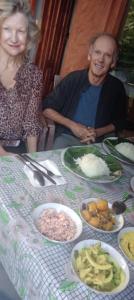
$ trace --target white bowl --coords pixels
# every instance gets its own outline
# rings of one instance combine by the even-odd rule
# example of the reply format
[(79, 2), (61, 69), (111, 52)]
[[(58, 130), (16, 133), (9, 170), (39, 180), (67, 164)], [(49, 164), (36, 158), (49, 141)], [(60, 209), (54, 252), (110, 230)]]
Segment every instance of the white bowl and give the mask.
[(132, 178), (131, 176), (130, 185), (132, 190), (134, 193), (134, 175)]
[[(47, 204), (43, 204), (34, 209), (33, 213), (32, 214), (33, 220), (35, 225), (37, 229), (40, 233), (44, 237), (48, 240), (56, 243), (60, 243), (64, 244), (69, 243), (75, 240), (79, 237), (82, 232), (82, 222), (80, 218), (76, 212), (70, 208), (61, 204), (57, 203), (45, 203)], [(37, 226), (37, 222), (44, 210), (49, 209), (49, 208), (53, 208), (54, 209), (58, 212), (65, 212), (72, 220), (75, 223), (76, 227), (76, 231), (75, 235), (72, 239), (65, 241), (60, 241), (51, 239), (46, 236), (40, 232)]]
[[(114, 233), (119, 231), (124, 225), (124, 219), (122, 215), (114, 215), (115, 219), (115, 223), (116, 222), (114, 226), (113, 224), (113, 229), (108, 231), (106, 230), (105, 230), (95, 227), (86, 221), (82, 215), (82, 212), (81, 214), (83, 204), (88, 204), (90, 202), (95, 201), (93, 202), (97, 202), (101, 199), (99, 198), (89, 198), (87, 199), (86, 199), (81, 202), (80, 209), (80, 215), (82, 219), (88, 226), (97, 231), (107, 233)], [(111, 208), (112, 208), (112, 205), (109, 201), (108, 203), (108, 207)]]
[[(111, 295), (119, 293), (124, 290), (127, 286), (129, 282), (130, 278), (130, 274), (128, 266), (125, 260), (121, 254), (114, 248), (108, 244), (98, 240), (91, 239), (89, 240), (84, 240), (76, 244), (73, 249), (71, 255), (71, 267), (73, 271), (74, 275), (78, 281), (82, 282), (88, 288), (96, 293), (101, 294)], [(79, 251), (84, 248), (88, 248), (93, 245), (94, 245), (99, 242), (101, 243), (101, 248), (102, 248), (107, 252), (110, 254), (110, 255), (119, 266), (121, 267), (125, 274), (125, 280), (115, 289), (111, 291), (99, 291), (94, 288), (91, 287), (82, 281), (81, 280), (75, 269), (74, 265), (75, 261), (75, 252), (78, 251)]]
[(134, 261), (130, 259), (124, 251), (120, 243), (121, 238), (122, 238), (124, 233), (130, 232), (134, 232), (134, 227), (127, 227), (125, 228), (124, 228), (119, 232), (118, 237), (118, 243), (120, 248), (122, 252), (126, 258), (127, 260), (133, 264), (134, 264)]

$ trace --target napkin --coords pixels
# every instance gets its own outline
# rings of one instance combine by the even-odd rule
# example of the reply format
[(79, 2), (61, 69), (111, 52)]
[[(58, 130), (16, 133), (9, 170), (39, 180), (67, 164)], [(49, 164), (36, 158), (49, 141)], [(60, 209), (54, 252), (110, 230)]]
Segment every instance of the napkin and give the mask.
[[(60, 172), (57, 166), (53, 161), (48, 159), (49, 160), (41, 161), (40, 164), (45, 167), (49, 170), (53, 172), (56, 175), (52, 176), (52, 178), (56, 182), (56, 186), (57, 185), (61, 185), (66, 183), (66, 181)], [(33, 177), (33, 173), (27, 165), (24, 166), (24, 171), (28, 178), (31, 184), (35, 187), (41, 187), (37, 180)], [(48, 186), (55, 185), (55, 184), (50, 181), (45, 177), (44, 176), (45, 182), (45, 183), (44, 187)], [(40, 167), (37, 167), (44, 172), (46, 171)], [(47, 175), (47, 172), (46, 173)]]

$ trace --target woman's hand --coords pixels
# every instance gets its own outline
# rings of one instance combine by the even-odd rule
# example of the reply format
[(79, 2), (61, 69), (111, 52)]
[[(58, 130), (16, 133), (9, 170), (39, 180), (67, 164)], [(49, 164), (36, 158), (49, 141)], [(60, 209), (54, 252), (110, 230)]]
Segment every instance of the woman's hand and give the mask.
[(8, 152), (5, 150), (4, 149), (1, 145), (0, 148), (0, 156), (7, 156), (16, 155), (14, 153)]
[(27, 136), (27, 151), (30, 152), (36, 152), (37, 150), (37, 145), (38, 137), (36, 136)]

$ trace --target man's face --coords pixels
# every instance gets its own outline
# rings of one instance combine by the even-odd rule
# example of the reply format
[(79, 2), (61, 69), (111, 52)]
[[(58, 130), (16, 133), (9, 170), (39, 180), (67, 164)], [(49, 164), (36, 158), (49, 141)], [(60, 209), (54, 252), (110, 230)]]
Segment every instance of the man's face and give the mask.
[(104, 78), (109, 71), (109, 70), (115, 66), (116, 62), (115, 54), (116, 48), (115, 42), (111, 38), (106, 36), (101, 36), (103, 37), (99, 37), (95, 42), (94, 45), (91, 45), (89, 50), (88, 59), (90, 63), (90, 73), (95, 76), (99, 78)]

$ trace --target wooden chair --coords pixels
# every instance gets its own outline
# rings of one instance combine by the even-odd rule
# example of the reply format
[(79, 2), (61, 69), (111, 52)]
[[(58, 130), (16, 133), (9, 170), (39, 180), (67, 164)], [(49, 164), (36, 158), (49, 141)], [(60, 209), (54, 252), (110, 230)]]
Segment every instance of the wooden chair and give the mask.
[(39, 137), (38, 142), (37, 151), (44, 151), (45, 149), (46, 140), (47, 136), (48, 130), (47, 124), (44, 117), (43, 118), (43, 114), (41, 114), (40, 118), (41, 116), (41, 121), (43, 125), (43, 130), (40, 136)]
[[(47, 150), (51, 150), (53, 145), (54, 138), (55, 132), (55, 123), (51, 120), (47, 118), (44, 117), (44, 121), (47, 127), (47, 131), (46, 134), (44, 138), (44, 149)], [(61, 76), (59, 75), (55, 75), (54, 78), (54, 88), (59, 84), (61, 80)]]

